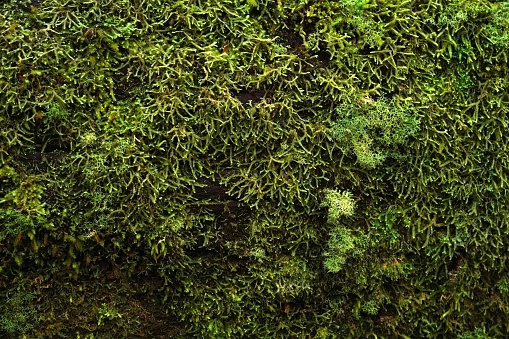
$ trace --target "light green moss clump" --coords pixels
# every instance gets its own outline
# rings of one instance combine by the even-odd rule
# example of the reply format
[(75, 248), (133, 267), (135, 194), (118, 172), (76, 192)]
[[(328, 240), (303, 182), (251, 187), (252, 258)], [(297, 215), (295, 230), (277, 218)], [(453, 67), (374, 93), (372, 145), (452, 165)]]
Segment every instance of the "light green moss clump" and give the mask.
[(332, 127), (332, 134), (342, 151), (355, 154), (360, 165), (366, 168), (374, 168), (382, 163), (386, 158), (394, 153), (396, 145), (401, 145), (411, 136), (415, 135), (419, 128), (419, 122), (411, 105), (394, 99), (390, 100), (384, 97), (375, 100), (367, 96), (358, 100), (344, 103), (336, 107), (336, 114), (337, 118)]

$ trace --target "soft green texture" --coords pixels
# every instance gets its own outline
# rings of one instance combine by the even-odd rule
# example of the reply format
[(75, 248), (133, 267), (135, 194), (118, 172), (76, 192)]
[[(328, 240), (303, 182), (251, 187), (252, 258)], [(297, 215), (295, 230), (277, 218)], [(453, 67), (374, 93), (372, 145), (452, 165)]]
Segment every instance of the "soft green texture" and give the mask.
[[(509, 327), (507, 249), (509, 245), (509, 183), (508, 94), (509, 2), (477, 0), (448, 1), (394, 0), (264, 0), (103, 0), (9, 0), (0, 2), (0, 272), (0, 301), (5, 302), (19, 286), (39, 293), (11, 315), (2, 307), (0, 337), (15, 332), (36, 336), (126, 337), (138, 335), (169, 336), (168, 327), (156, 334), (142, 328), (150, 312), (133, 315), (134, 298), (109, 302), (105, 291), (120, 277), (128, 279), (134, 289), (165, 310), (176, 337), (198, 338), (506, 338)], [(74, 305), (81, 294), (78, 308), (89, 310), (90, 317), (59, 313), (65, 303)], [(71, 288), (89, 284), (91, 291), (63, 295)], [(38, 315), (22, 318), (24, 306)]]

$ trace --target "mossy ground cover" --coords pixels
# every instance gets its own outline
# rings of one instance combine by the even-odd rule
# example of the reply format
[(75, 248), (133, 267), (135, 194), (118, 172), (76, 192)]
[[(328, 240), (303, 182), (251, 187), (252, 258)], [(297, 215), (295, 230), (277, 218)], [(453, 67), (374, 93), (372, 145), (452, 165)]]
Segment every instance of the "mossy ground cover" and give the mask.
[(39, 338), (43, 337), (322, 338), (506, 338), (508, 330), (509, 272), (506, 266), (508, 241), (508, 92), (509, 3), (502, 1), (303, 0), (273, 1), (183, 1), (141, 0), (101, 1), (13, 0), (0, 3), (0, 313), (1, 336)]
[(24, 337), (29, 338), (56, 338), (60, 337), (73, 338), (162, 338), (179, 336), (186, 327), (175, 316), (166, 312), (162, 298), (156, 292), (161, 286), (163, 280), (151, 277), (128, 277), (115, 269), (103, 270), (105, 276), (101, 278), (84, 277), (70, 280), (66, 275), (44, 275), (44, 272), (29, 273), (14, 279), (9, 284), (9, 288), (3, 290), (2, 308), (0, 308), (0, 321), (3, 337), (8, 338)]

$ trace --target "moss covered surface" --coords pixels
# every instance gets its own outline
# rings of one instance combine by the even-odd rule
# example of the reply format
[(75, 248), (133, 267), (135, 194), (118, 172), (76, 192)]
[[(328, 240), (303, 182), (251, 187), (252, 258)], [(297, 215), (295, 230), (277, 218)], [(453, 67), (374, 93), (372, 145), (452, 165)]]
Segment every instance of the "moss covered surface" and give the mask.
[(1, 336), (107, 338), (129, 337), (240, 338), (505, 338), (509, 330), (508, 209), (508, 92), (509, 2), (481, 0), (447, 1), (360, 0), (200, 1), (131, 0), (112, 1), (8, 0), (0, 3), (0, 300), (0, 332)]

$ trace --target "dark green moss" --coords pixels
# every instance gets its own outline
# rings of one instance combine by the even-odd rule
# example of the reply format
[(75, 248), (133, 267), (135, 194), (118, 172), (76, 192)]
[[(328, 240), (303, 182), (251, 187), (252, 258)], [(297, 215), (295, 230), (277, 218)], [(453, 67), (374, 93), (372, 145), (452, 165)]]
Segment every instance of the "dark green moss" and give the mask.
[[(508, 78), (507, 59), (509, 5), (502, 1), (280, 1), (163, 1), (21, 1), (13, 0), (0, 3), (0, 268), (0, 297), (6, 300), (21, 284), (41, 296), (42, 280), (56, 291), (54, 305), (35, 298), (24, 301), (23, 307), (41, 306), (42, 326), (35, 317), (8, 323), (27, 336), (134, 336), (153, 326), (149, 336), (292, 338), (396, 338), (505, 338), (508, 330), (506, 247), (508, 239), (507, 149)], [(87, 281), (87, 315), (75, 308), (67, 321), (54, 315), (64, 309), (63, 295), (68, 292), (75, 298), (81, 281)], [(145, 292), (141, 277), (151, 277), (151, 301), (130, 309), (127, 300), (138, 301), (127, 288), (132, 281), (134, 292)], [(119, 296), (103, 300), (113, 280), (121, 278), (126, 300)], [(341, 195), (355, 208), (346, 214), (331, 192)]]

